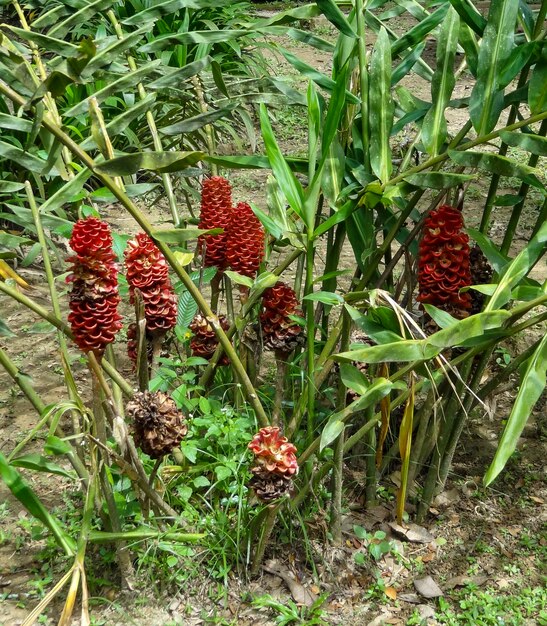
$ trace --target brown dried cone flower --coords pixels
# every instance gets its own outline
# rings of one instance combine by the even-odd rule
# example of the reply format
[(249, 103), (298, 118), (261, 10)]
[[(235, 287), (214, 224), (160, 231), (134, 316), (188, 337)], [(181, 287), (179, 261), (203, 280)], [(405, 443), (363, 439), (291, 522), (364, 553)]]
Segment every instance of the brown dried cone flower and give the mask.
[[(211, 359), (218, 345), (218, 340), (212, 326), (203, 315), (198, 314), (193, 319), (189, 327), (193, 334), (190, 344), (191, 351), (194, 356), (199, 356), (208, 360)], [(229, 327), (229, 323), (225, 316), (219, 314), (218, 319), (221, 327), (225, 332)], [(230, 362), (224, 353), (219, 361), (219, 365), (226, 365)]]
[(282, 355), (288, 354), (304, 343), (305, 338), (302, 326), (293, 320), (290, 316), (302, 316), (294, 290), (285, 283), (280, 282), (264, 292), (262, 301), (263, 309), (260, 315), (260, 320), (265, 347), (274, 350)]
[[(474, 245), (470, 251), (470, 266), (472, 285), (486, 284), (490, 283), (493, 273), (493, 269), (485, 256), (482, 252), (478, 245)], [(486, 297), (487, 296), (473, 289), (470, 292), (472, 304), (471, 305), (471, 314), (475, 314), (482, 311)]]
[(133, 420), (133, 437), (136, 445), (152, 458), (157, 459), (169, 453), (178, 446), (188, 431), (183, 414), (178, 408), (172, 398), (162, 392), (146, 392), (136, 393), (126, 406), (126, 415)]
[(293, 489), (292, 477), (274, 474), (267, 472), (261, 472), (256, 468), (252, 468), (253, 476), (249, 482), (249, 486), (254, 492), (257, 498), (264, 503), (271, 503), (287, 495), (290, 495)]

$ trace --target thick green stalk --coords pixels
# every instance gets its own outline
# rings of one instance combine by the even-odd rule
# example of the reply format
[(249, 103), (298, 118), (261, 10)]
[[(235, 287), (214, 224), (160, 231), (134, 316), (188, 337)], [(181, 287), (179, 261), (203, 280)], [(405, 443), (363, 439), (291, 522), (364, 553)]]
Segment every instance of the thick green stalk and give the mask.
[[(168, 201), (173, 221), (175, 226), (180, 226), (180, 217), (178, 210), (177, 203), (170, 176), (166, 173), (162, 173), (161, 178)], [(151, 111), (146, 111), (146, 118), (147, 122), (153, 142), (154, 149), (159, 152), (163, 152), (163, 146), (157, 128), (154, 117)], [(118, 39), (124, 39), (124, 33), (113, 11), (109, 10), (107, 15), (112, 24)], [(137, 69), (137, 64), (132, 56), (128, 51), (126, 58), (130, 71), (134, 73)], [(147, 97), (147, 93), (142, 83), (138, 83), (137, 88), (141, 101)]]
[[(314, 303), (312, 300), (306, 300), (306, 317), (307, 349), (306, 353), (307, 359), (307, 391), (306, 395), (307, 401), (307, 440), (309, 444), (312, 441), (315, 429), (315, 396), (316, 388), (314, 384), (315, 352), (315, 326)], [(306, 252), (306, 271), (305, 296), (313, 292), (314, 256), (313, 242), (308, 239), (308, 246)]]
[(261, 532), (259, 537), (258, 544), (255, 550), (253, 557), (251, 569), (251, 575), (255, 576), (258, 572), (263, 559), (266, 548), (272, 533), (277, 515), (281, 507), (282, 503), (270, 505), (265, 519), (262, 525)]
[[(237, 376), (261, 426), (266, 426), (269, 422), (268, 418), (253, 386), (233, 346), (221, 327), (218, 319), (203, 296), (186, 271), (179, 264), (169, 246), (160, 240), (156, 240), (155, 243), (197, 304), (200, 310), (214, 330)], [(41, 123), (50, 132), (78, 158), (113, 194), (146, 233), (153, 238), (154, 229), (144, 215), (126, 193), (118, 187), (110, 176), (104, 174), (97, 170), (97, 165), (91, 156), (83, 150), (57, 125), (46, 118), (42, 118)], [(26, 104), (25, 99), (4, 84), (0, 83), (0, 91), (17, 105), (22, 106)]]
[(547, 196), (546, 196), (540, 210), (530, 238), (534, 237), (543, 225), (547, 219)]

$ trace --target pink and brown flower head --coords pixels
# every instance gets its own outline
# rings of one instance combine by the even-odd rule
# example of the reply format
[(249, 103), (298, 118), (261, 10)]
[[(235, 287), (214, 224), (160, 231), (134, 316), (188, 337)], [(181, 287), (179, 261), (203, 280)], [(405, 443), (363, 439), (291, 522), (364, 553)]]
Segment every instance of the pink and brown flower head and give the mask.
[(122, 325), (117, 309), (120, 300), (117, 284), (117, 267), (112, 249), (112, 239), (108, 224), (94, 217), (89, 217), (76, 222), (69, 244), (77, 254), (67, 259), (72, 265), (67, 281), (72, 284), (69, 304), (70, 312), (68, 317), (76, 344), (84, 352), (92, 352), (100, 358), (108, 344), (112, 342)]
[(298, 465), (296, 457), (296, 447), (287, 438), (282, 435), (279, 427), (273, 426), (269, 426), (261, 429), (253, 438), (248, 447), (254, 453), (256, 466), (251, 470), (254, 472), (265, 472), (287, 476), (295, 476), (298, 472)]

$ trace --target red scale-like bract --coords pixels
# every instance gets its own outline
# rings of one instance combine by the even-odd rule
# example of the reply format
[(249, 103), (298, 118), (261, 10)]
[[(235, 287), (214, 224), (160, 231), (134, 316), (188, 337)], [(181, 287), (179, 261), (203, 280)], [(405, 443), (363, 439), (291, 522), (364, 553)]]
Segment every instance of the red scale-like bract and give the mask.
[(144, 233), (139, 233), (134, 239), (129, 241), (125, 252), (126, 276), (130, 289), (131, 302), (133, 303), (135, 288), (141, 291), (144, 303), (147, 333), (163, 335), (176, 324), (177, 310), (176, 296), (168, 275), (168, 265), (163, 255), (149, 236)]
[(100, 358), (108, 344), (112, 342), (122, 325), (117, 309), (120, 300), (117, 284), (117, 268), (112, 247), (112, 239), (109, 227), (105, 222), (93, 217), (89, 217), (76, 222), (69, 245), (77, 254), (67, 259), (72, 265), (67, 281), (72, 284), (69, 303), (70, 311), (68, 318), (77, 345), (84, 352), (92, 352)]
[(296, 457), (296, 447), (287, 438), (282, 435), (279, 427), (269, 426), (261, 429), (253, 438), (247, 447), (254, 453), (256, 465), (250, 470), (254, 473), (262, 473), (266, 472), (289, 477), (294, 476), (298, 473), (298, 465)]
[(232, 270), (250, 278), (255, 278), (264, 255), (264, 230), (260, 222), (253, 212), (249, 204), (241, 202), (233, 209), (227, 235), (226, 256), (226, 263)]
[(282, 281), (264, 292), (262, 301), (263, 307), (260, 319), (265, 346), (274, 350), (289, 353), (303, 341), (303, 328), (289, 317), (291, 316), (303, 316), (299, 308), (296, 294), (292, 288)]
[(462, 232), (463, 218), (459, 210), (446, 204), (430, 213), (424, 223), (423, 234), (419, 247), (419, 258), (418, 269), (419, 289), (418, 302), (428, 303), (462, 317), (466, 317), (471, 306), (471, 297), (469, 293), (460, 293), (460, 289), (471, 285), (469, 237)]
[(204, 235), (199, 238), (198, 244), (204, 259), (203, 263), (205, 267), (215, 266), (222, 270), (227, 268), (226, 254), (227, 234), (231, 219), (232, 211), (232, 196), (230, 183), (224, 177), (216, 176), (205, 180), (202, 185), (201, 206), (199, 228), (207, 230), (215, 228), (223, 228), (224, 232), (217, 235)]

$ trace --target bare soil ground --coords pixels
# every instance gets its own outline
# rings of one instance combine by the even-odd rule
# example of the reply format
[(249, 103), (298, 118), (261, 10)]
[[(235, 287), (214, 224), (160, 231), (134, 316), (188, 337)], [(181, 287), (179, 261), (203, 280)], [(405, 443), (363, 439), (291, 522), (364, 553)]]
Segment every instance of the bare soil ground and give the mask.
[[(354, 471), (354, 487), (346, 504), (343, 545), (328, 547), (325, 519), (328, 512), (320, 510), (306, 525), (317, 568), (315, 576), (301, 565), (301, 546), (269, 550), (267, 569), (259, 580), (245, 583), (233, 575), (226, 590), (204, 572), (201, 581), (158, 597), (150, 592), (146, 577), (136, 593), (120, 592), (114, 570), (104, 572), (103, 580), (93, 588), (92, 609), (94, 624), (150, 626), (217, 624), (274, 624), (272, 611), (251, 606), (245, 599), (267, 593), (286, 605), (289, 600), (302, 601), (302, 594), (325, 595), (323, 620), (328, 624), (356, 625), (419, 624), (410, 617), (417, 611), (427, 624), (475, 624), (471, 621), (441, 621), (433, 615), (443, 602), (437, 598), (428, 599), (416, 592), (414, 581), (431, 575), (451, 608), (458, 609), (467, 596), (478, 591), (495, 598), (518, 597), (526, 588), (541, 588), (545, 583), (547, 552), (547, 477), (545, 465), (547, 426), (544, 404), (538, 408), (521, 438), (518, 451), (500, 480), (491, 489), (484, 489), (481, 482), (517, 389), (515, 380), (498, 397), (490, 399), (492, 418), (483, 411), (473, 414), (461, 439), (446, 490), (437, 497), (426, 524), (410, 538), (390, 527), (396, 476), (387, 477), (380, 505), (369, 511), (364, 508), (359, 475)], [(32, 520), (0, 482), (0, 626), (18, 626), (59, 574), (50, 564), (52, 553), (44, 554), (45, 540), (34, 538)], [(1, 342), (16, 364), (33, 379), (34, 385), (46, 403), (53, 403), (66, 396), (55, 339), (50, 332), (40, 333), (39, 319), (5, 297), (1, 298), (2, 318), (18, 336)], [(0, 451), (6, 455), (37, 422), (37, 415), (4, 372), (0, 372)], [(355, 555), (367, 549), (353, 531), (357, 524), (371, 533), (382, 529), (395, 547), (377, 561), (365, 558), (365, 565), (356, 565)], [(266, 172), (232, 174), (236, 200), (251, 200), (265, 209)], [(23, 472), (47, 506), (61, 505), (72, 491), (67, 480)], [(299, 112), (279, 111), (277, 127), (285, 153), (298, 153), (305, 137)], [(287, 40), (281, 42), (303, 60), (326, 73), (330, 72), (328, 55)], [(466, 214), (467, 224), (474, 226), (487, 190), (480, 180), (469, 190)], [(32, 296), (47, 306), (43, 273), (38, 267), (20, 271), (35, 288)], [(115, 231), (132, 232), (135, 226), (114, 207), (107, 213)], [(416, 96), (429, 98), (429, 86), (413, 74), (404, 81)], [(537, 611), (529, 617), (507, 616), (506, 624), (545, 624)], [(507, 217), (506, 209), (494, 214), (493, 235), (502, 236)], [(449, 126), (452, 132), (459, 130), (465, 111), (449, 110)], [(312, 28), (326, 38), (333, 35), (332, 27), (324, 20), (316, 20)], [(84, 366), (76, 366), (78, 385), (86, 391), (90, 380)], [(56, 624), (58, 603), (35, 623)], [(281, 57), (274, 60), (279, 72), (296, 76)], [(342, 258), (345, 268), (354, 269), (355, 261), (349, 247)], [(457, 95), (464, 95), (471, 87), (471, 81), (462, 80)], [(524, 345), (507, 345), (508, 352), (515, 357)], [(525, 221), (516, 243), (525, 240), (529, 232)], [(536, 269), (536, 278), (545, 278), (545, 267)], [(401, 33), (410, 25), (400, 22)], [(159, 209), (158, 220), (168, 216)], [(296, 583), (286, 582), (287, 573)], [(62, 424), (70, 429), (67, 416)]]

